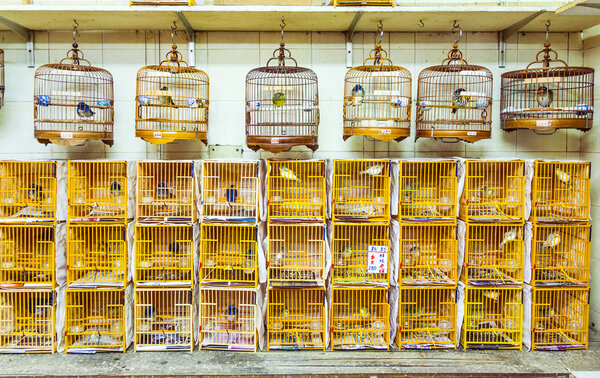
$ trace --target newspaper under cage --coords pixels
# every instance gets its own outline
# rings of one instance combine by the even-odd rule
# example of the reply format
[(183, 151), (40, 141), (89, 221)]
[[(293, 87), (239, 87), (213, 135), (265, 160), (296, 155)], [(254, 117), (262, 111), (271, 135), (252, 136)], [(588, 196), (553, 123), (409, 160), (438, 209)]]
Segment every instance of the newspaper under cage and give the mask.
[(0, 161), (0, 218), (10, 218), (14, 223), (27, 219), (35, 219), (36, 221), (55, 222), (56, 210), (56, 192), (57, 188), (56, 175), (56, 162), (28, 161)]
[(398, 322), (398, 331), (396, 335), (396, 343), (400, 349), (423, 349), (446, 348), (456, 348), (457, 331), (456, 286), (403, 286), (400, 288)]
[(535, 350), (555, 350), (578, 349), (588, 349), (589, 287), (558, 287), (550, 288), (532, 287), (531, 330), (531, 347)]
[(333, 264), (332, 284), (337, 285), (360, 285), (388, 286), (390, 279), (390, 242), (387, 224), (361, 223), (333, 223), (333, 238), (332, 245)]
[(479, 286), (466, 286), (465, 290), (464, 315), (464, 321), (462, 327), (461, 343), (464, 349), (522, 349), (523, 314), (522, 293), (523, 289), (519, 286), (510, 287), (506, 286), (495, 286), (491, 287)]
[(248, 351), (257, 351), (257, 326), (256, 321), (257, 317), (256, 288), (213, 288), (201, 287), (200, 292), (200, 349), (222, 349)]
[(410, 285), (422, 285), (427, 284), (442, 285), (455, 284), (457, 280), (457, 228), (455, 222), (438, 223), (426, 222), (401, 222), (400, 227), (399, 251), (400, 255), (400, 267), (399, 282)]
[(590, 162), (548, 161), (535, 161), (532, 185), (532, 220), (540, 222), (557, 221), (588, 221), (590, 217)]
[(164, 350), (173, 351), (177, 350), (192, 351), (194, 344), (193, 336), (192, 301), (192, 290), (188, 288), (135, 288), (135, 307), (134, 344), (135, 351), (151, 351)]
[[(344, 112), (344, 126), (343, 135), (344, 141), (351, 136), (369, 136), (382, 141), (402, 140), (410, 135), (411, 95), (411, 73), (406, 69), (399, 66), (394, 66), (388, 55), (387, 51), (382, 48), (383, 32), (381, 23), (378, 29), (379, 36), (376, 45), (362, 65), (349, 70), (345, 77), (343, 114)], [(367, 63), (372, 60), (372, 64)]]
[(92, 290), (86, 289), (67, 289), (65, 293), (65, 353), (113, 352), (126, 352), (125, 298), (124, 289), (96, 289)]
[(348, 350), (353, 349), (389, 349), (389, 315), (388, 292), (387, 288), (361, 288), (333, 287), (332, 292), (331, 331), (332, 349)]
[(324, 303), (325, 291), (321, 288), (268, 288), (267, 293), (267, 350), (285, 349), (289, 350), (308, 349), (320, 349), (325, 350), (325, 310)]
[(203, 160), (202, 187), (202, 220), (207, 221), (243, 221), (256, 222), (259, 217), (259, 180), (258, 176), (259, 162)]
[(190, 161), (137, 161), (137, 201), (136, 222), (145, 222), (192, 223), (196, 218), (196, 209), (195, 192), (196, 186), (194, 170), (194, 163)]
[(575, 223), (545, 224), (535, 223), (533, 227), (533, 233), (531, 247), (531, 263), (532, 269), (531, 284), (536, 286), (549, 285), (585, 285), (589, 284), (590, 268), (591, 226), (587, 223)]
[(343, 160), (335, 159), (333, 163), (332, 203), (333, 209), (333, 221), (360, 221), (364, 220), (373, 221), (389, 221), (390, 217), (390, 162), (386, 160)]
[(465, 160), (465, 182), (460, 201), (460, 218), (469, 221), (523, 221), (525, 214), (525, 179), (524, 172), (525, 164), (523, 160)]
[(137, 224), (135, 228), (135, 275), (134, 279), (137, 286), (148, 285), (152, 286), (158, 284), (172, 286), (181, 286), (192, 287), (194, 280), (193, 257), (193, 225), (170, 225), (165, 224), (155, 225), (143, 225)]
[(1, 289), (0, 294), (0, 353), (54, 353), (56, 349), (56, 334), (55, 330), (56, 310), (55, 295), (53, 289)]
[(68, 221), (81, 221), (93, 219), (108, 220), (120, 220), (124, 222), (127, 218), (127, 163), (123, 161), (69, 161), (68, 176)]
[[(261, 149), (275, 153), (289, 150), (293, 147), (304, 145), (314, 151), (318, 148), (318, 128), (320, 116), (319, 111), (318, 84), (317, 77), (314, 71), (303, 67), (298, 67), (297, 63), (283, 42), (283, 23), (280, 47), (273, 52), (273, 57), (268, 60), (266, 66), (253, 69), (246, 75), (246, 143), (250, 149), (255, 151)], [(277, 66), (270, 66), (271, 61), (277, 61)], [(294, 66), (288, 66), (287, 62), (292, 62)]]
[(399, 161), (399, 218), (406, 220), (450, 220), (456, 218), (457, 187), (456, 162), (452, 160), (433, 160), (429, 161)]
[(0, 107), (1, 109), (4, 104), (5, 84), (5, 73), (4, 54), (4, 50), (0, 49)]
[(43, 225), (0, 225), (0, 286), (14, 287), (55, 287), (55, 232), (53, 226)]
[(203, 223), (201, 227), (200, 258), (200, 275), (199, 280), (204, 284), (216, 284), (250, 286), (255, 286), (258, 281), (258, 254), (257, 229), (256, 225), (238, 224), (213, 224)]

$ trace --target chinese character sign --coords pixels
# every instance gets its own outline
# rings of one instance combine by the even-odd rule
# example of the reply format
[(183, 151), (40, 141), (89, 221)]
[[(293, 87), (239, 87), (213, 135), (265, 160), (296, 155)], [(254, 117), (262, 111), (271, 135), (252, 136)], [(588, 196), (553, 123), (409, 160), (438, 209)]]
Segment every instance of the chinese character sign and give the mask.
[(388, 270), (388, 246), (382, 246), (368, 245), (368, 267), (367, 272), (370, 274), (386, 274)]

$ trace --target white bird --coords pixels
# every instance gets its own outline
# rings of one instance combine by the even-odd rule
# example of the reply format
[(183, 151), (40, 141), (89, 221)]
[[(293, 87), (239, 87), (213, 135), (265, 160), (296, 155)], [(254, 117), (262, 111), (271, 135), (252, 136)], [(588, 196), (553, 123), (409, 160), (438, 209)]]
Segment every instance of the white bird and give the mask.
[(273, 263), (276, 266), (281, 266), (284, 258), (284, 251), (285, 251), (284, 247), (281, 247), (280, 251), (276, 253)]
[(381, 165), (374, 165), (376, 166), (372, 166), (360, 172), (359, 171), (359, 175), (363, 175), (368, 174), (372, 176), (375, 176), (380, 175), (383, 169), (383, 166)]
[(564, 185), (568, 185), (570, 182), (571, 177), (570, 174), (565, 171), (560, 169), (561, 168), (556, 168), (555, 173), (560, 182), (564, 184)]
[(517, 229), (515, 228), (513, 228), (506, 232), (505, 232), (503, 241), (501, 243), (500, 242), (499, 249), (503, 249), (503, 248), (507, 242), (516, 240), (517, 236)]
[(288, 168), (284, 166), (283, 166), (279, 168), (280, 174), (283, 177), (288, 180), (299, 182), (297, 183), (302, 184), (302, 182), (293, 171)]
[(555, 230), (547, 236), (545, 240), (542, 244), (541, 249), (549, 248), (553, 249), (560, 244), (561, 238), (560, 232), (557, 230)]

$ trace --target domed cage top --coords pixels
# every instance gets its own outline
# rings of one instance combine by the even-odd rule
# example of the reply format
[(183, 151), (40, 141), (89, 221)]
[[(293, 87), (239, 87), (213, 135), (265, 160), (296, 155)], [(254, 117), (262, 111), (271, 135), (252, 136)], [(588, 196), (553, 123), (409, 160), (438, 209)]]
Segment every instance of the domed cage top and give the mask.
[[(295, 146), (304, 145), (314, 151), (318, 148), (318, 126), (320, 117), (318, 95), (318, 83), (316, 74), (308, 68), (298, 67), (296, 60), (291, 57), (291, 52), (285, 48), (282, 28), (282, 39), (279, 49), (274, 50), (273, 57), (268, 60), (266, 66), (253, 69), (246, 76), (246, 128), (247, 144), (249, 148), (255, 151), (261, 149), (275, 153), (289, 150)], [(273, 61), (277, 61), (278, 65), (273, 66), (268, 65)], [(287, 62), (293, 62), (293, 66), (286, 65)]]
[(0, 107), (1, 109), (4, 104), (5, 80), (4, 56), (4, 52), (1, 48), (0, 50)]
[(34, 135), (38, 142), (45, 144), (51, 143), (63, 145), (79, 145), (84, 143), (89, 139), (96, 139), (101, 140), (109, 146), (113, 145), (114, 106), (113, 77), (107, 70), (92, 66), (74, 41), (72, 49), (68, 52), (66, 57), (57, 64), (48, 64), (40, 66), (36, 71), (34, 79)]
[(416, 129), (416, 138), (428, 137), (435, 138), (450, 138), (471, 142), (491, 138), (492, 88), (493, 77), (490, 70), (481, 66), (468, 64), (463, 58), (462, 52), (458, 48), (458, 39), (441, 65), (426, 68), (419, 74), (418, 83)]
[[(344, 141), (351, 136), (369, 136), (384, 141), (400, 141), (409, 136), (410, 130), (411, 86), (412, 81), (410, 72), (402, 67), (394, 66), (387, 53), (381, 46), (383, 32), (380, 27), (380, 39), (363, 64), (348, 71), (345, 78), (344, 95), (344, 126), (343, 135)], [(371, 60), (373, 64), (366, 64)]]
[(143, 67), (138, 72), (137, 77), (136, 100), (136, 136), (155, 144), (162, 144), (171, 142), (177, 139), (197, 139), (207, 144), (207, 136), (209, 107), (209, 79), (207, 74), (200, 70), (189, 66), (182, 58), (181, 54), (174, 43), (171, 50), (160, 64)]

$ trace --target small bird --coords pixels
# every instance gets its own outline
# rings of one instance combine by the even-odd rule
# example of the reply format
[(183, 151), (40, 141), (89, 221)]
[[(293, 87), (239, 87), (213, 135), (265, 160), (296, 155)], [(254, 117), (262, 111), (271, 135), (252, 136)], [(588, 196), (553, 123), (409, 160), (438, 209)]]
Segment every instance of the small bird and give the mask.
[(170, 192), (170, 188), (167, 187), (166, 183), (162, 182), (157, 183), (156, 193), (157, 197), (161, 199), (166, 199), (172, 197)]
[(553, 249), (560, 244), (561, 238), (560, 232), (557, 230), (555, 230), (547, 236), (545, 240), (542, 244), (541, 249), (544, 249), (549, 248)]
[(227, 316), (227, 320), (230, 322), (233, 322), (237, 320), (237, 310), (234, 304), (228, 306), (226, 312)]
[(353, 105), (357, 106), (362, 104), (365, 93), (363, 86), (360, 84), (356, 84), (353, 88), (351, 92)]
[(36, 104), (43, 106), (49, 106), (51, 100), (50, 96), (44, 95), (40, 95), (42, 96), (36, 96), (35, 99), (34, 98)]
[(408, 267), (415, 266), (419, 260), (420, 253), (420, 249), (418, 245), (413, 245), (405, 256), (404, 263), (404, 265)]
[(539, 106), (545, 108), (545, 107), (549, 107), (553, 101), (553, 90), (549, 89), (548, 88), (544, 86), (540, 86), (537, 90), (536, 95), (536, 100)]
[(285, 105), (286, 99), (286, 95), (282, 92), (275, 92), (272, 98), (272, 102), (275, 107), (282, 107)]
[(497, 290), (484, 290), (483, 293), (483, 295), (487, 298), (497, 301), (499, 297), (499, 291)]
[[(175, 104), (171, 96), (167, 95), (161, 95), (157, 97), (160, 104), (167, 105), (171, 106)], [(169, 89), (165, 86), (164, 86), (160, 88), (160, 90), (166, 93), (168, 90)]]
[(246, 253), (245, 259), (244, 266), (247, 269), (244, 269), (244, 273), (249, 275), (253, 273), (253, 268), (252, 270), (253, 262), (253, 258), (254, 254), (251, 248), (250, 247)]
[(285, 253), (284, 255), (285, 250), (283, 246), (282, 246), (279, 252), (276, 253), (273, 263), (276, 266), (281, 266), (284, 258)]
[(281, 317), (282, 319), (286, 319), (289, 318), (289, 310), (287, 306), (282, 310)]
[(236, 188), (235, 190), (233, 183), (230, 187), (231, 188), (226, 189), (226, 196), (227, 202), (231, 203), (235, 203), (236, 200), (238, 196), (238, 192)]
[(361, 306), (360, 309), (360, 317), (364, 319), (369, 318), (370, 314), (370, 312), (369, 308), (365, 306)]
[(456, 114), (457, 110), (460, 108), (466, 107), (467, 104), (471, 97), (467, 96), (461, 94), (464, 92), (466, 92), (466, 90), (462, 88), (458, 88), (453, 92), (452, 101), (452, 114)]
[(346, 265), (347, 260), (352, 256), (353, 251), (351, 247), (347, 245), (342, 248), (340, 257), (338, 261), (338, 265)]
[(484, 198), (493, 198), (495, 194), (495, 189), (488, 185), (484, 185), (481, 187), (481, 191)]
[(291, 181), (295, 181), (299, 183), (299, 184), (303, 184), (302, 183), (301, 179), (297, 177), (296, 173), (290, 169), (284, 166), (279, 167), (280, 174), (281, 176), (286, 179)]
[(43, 190), (42, 187), (36, 184), (31, 184), (27, 191), (29, 200), (32, 201), (42, 201), (44, 198)]
[(88, 105), (84, 102), (79, 102), (77, 106), (77, 115), (82, 118), (87, 118), (91, 117), (96, 113), (91, 110), (91, 109), (89, 105)]
[(153, 306), (146, 306), (144, 310), (144, 316), (143, 314), (144, 320), (145, 320), (149, 322), (154, 322), (155, 320), (155, 311)]
[(555, 313), (553, 307), (548, 307), (544, 312), (544, 317), (549, 318), (553, 318)]
[(121, 186), (117, 181), (113, 181), (110, 186), (110, 195), (113, 197), (119, 197), (121, 193)]
[(515, 228), (511, 228), (509, 231), (505, 232), (503, 240), (500, 244), (499, 247), (500, 250), (504, 249), (503, 248), (508, 242), (516, 240), (517, 236), (517, 229)]
[(168, 248), (169, 252), (173, 254), (178, 255), (180, 251), (180, 247), (179, 243), (174, 242), (170, 244)]
[(97, 250), (98, 252), (105, 253), (107, 249), (107, 245), (106, 241), (102, 240), (103, 241), (98, 242)]
[(555, 173), (560, 182), (565, 185), (569, 185), (571, 177), (570, 174), (563, 170), (559, 168), (555, 168)]
[(101, 99), (97, 101), (98, 106), (103, 107), (108, 107), (112, 105), (112, 101), (108, 99)]
[(146, 105), (150, 104), (150, 98), (146, 96), (138, 96), (137, 101), (142, 105)]
[(363, 175), (368, 174), (372, 176), (376, 176), (382, 173), (383, 167), (382, 165), (374, 165), (376, 166), (372, 166), (360, 172), (359, 171), (359, 175)]

